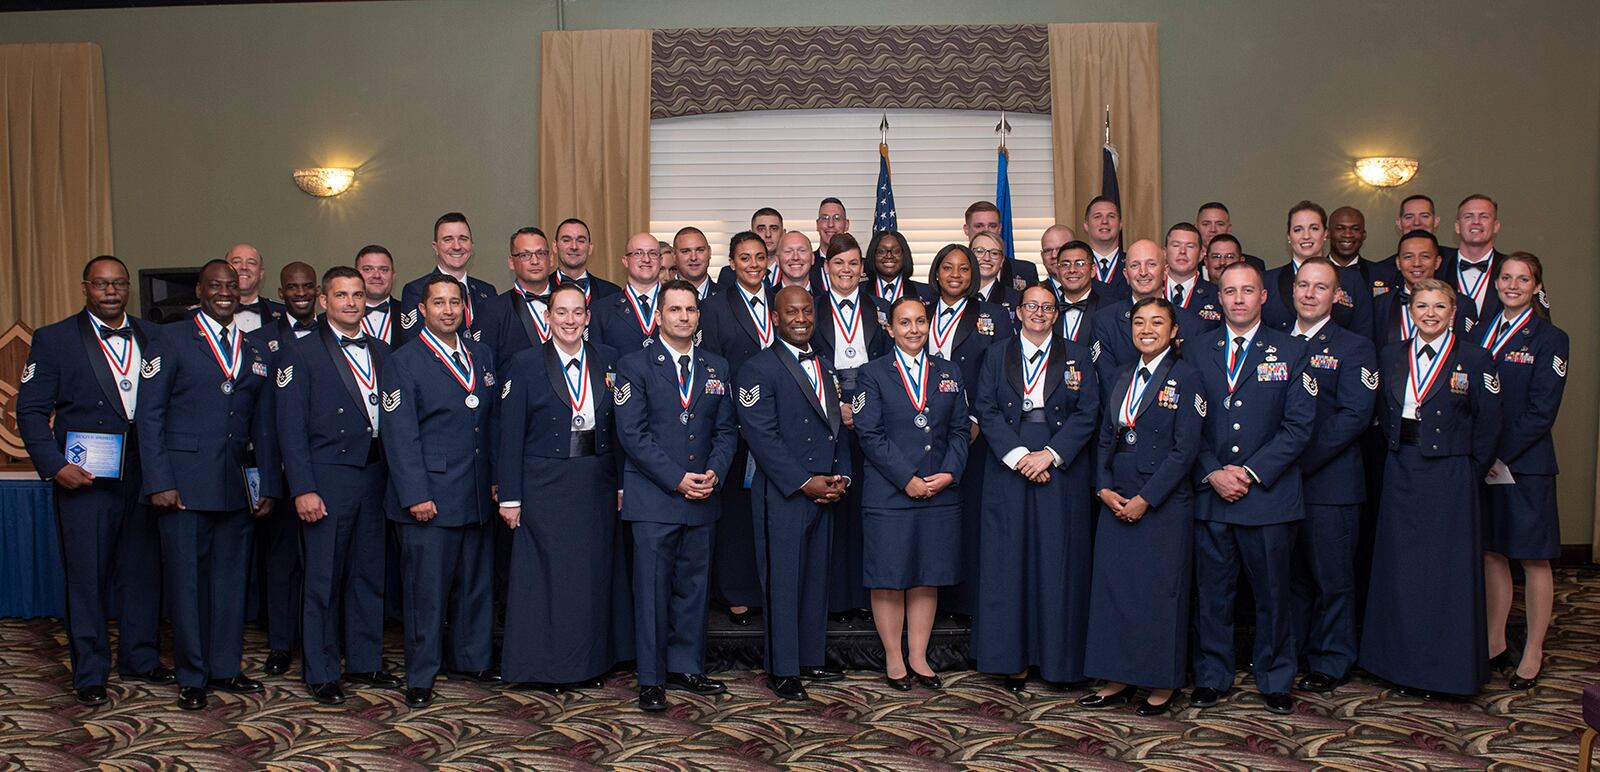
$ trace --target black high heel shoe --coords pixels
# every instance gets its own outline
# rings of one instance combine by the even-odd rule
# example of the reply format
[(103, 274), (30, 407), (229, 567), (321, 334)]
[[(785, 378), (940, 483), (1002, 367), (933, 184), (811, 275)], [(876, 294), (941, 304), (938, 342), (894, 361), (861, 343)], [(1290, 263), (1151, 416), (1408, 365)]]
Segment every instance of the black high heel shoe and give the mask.
[(942, 689), (942, 681), (937, 674), (927, 675), (918, 672), (914, 669), (908, 667), (909, 676), (914, 679), (917, 684), (923, 688), (937, 691)]
[(1490, 670), (1494, 672), (1502, 672), (1511, 669), (1514, 664), (1508, 647), (1499, 654), (1490, 658), (1488, 662)]
[(897, 678), (891, 677), (885, 674), (885, 682), (892, 688), (898, 691), (905, 692), (911, 690), (915, 680), (912, 674), (908, 671), (907, 675)]
[[(1527, 690), (1536, 686), (1541, 673), (1536, 673), (1533, 677), (1525, 678), (1514, 672), (1508, 681), (1508, 685), (1511, 690)], [(1542, 659), (1540, 663), (1540, 670), (1542, 673)]]
[(1092, 709), (1101, 709), (1115, 707), (1129, 704), (1139, 688), (1130, 684), (1115, 692), (1106, 695), (1094, 694), (1086, 695), (1078, 700), (1077, 704), (1082, 707)]

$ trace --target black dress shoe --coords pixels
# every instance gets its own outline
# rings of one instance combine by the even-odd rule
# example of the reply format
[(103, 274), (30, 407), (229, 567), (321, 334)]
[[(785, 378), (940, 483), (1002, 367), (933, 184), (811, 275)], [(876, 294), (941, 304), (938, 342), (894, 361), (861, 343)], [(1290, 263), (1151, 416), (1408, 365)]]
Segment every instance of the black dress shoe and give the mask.
[(666, 710), (667, 706), (664, 686), (659, 685), (639, 686), (638, 706), (641, 710), (649, 712), (657, 712)]
[(518, 691), (536, 691), (545, 693), (554, 696), (565, 694), (569, 690), (561, 684), (542, 682), (521, 682), (513, 685), (511, 688)]
[(181, 687), (179, 699), (176, 704), (182, 709), (188, 711), (197, 711), (206, 707), (207, 703), (206, 689), (199, 687)]
[(769, 677), (769, 688), (779, 697), (785, 700), (800, 701), (808, 699), (808, 695), (799, 678), (794, 676), (786, 677)]
[(572, 682), (564, 685), (564, 688), (568, 691), (576, 691), (584, 689), (596, 689), (605, 687), (603, 679), (599, 677)]
[(1189, 703), (1191, 707), (1200, 708), (1208, 708), (1217, 705), (1222, 695), (1218, 690), (1207, 687), (1199, 687), (1194, 689), (1190, 697)]
[(1508, 647), (1497, 655), (1490, 658), (1488, 663), (1491, 671), (1502, 671), (1509, 670), (1514, 664)]
[(426, 708), (430, 706), (433, 700), (433, 690), (429, 688), (417, 687), (407, 688), (406, 695), (406, 703), (409, 708), (416, 709)]
[(1300, 679), (1296, 686), (1303, 691), (1318, 693), (1324, 693), (1333, 691), (1340, 684), (1341, 680), (1320, 671), (1314, 671)]
[(1293, 701), (1289, 693), (1284, 692), (1280, 693), (1275, 693), (1263, 694), (1264, 703), (1266, 710), (1275, 714), (1286, 715), (1293, 712)]
[(1135, 707), (1134, 712), (1138, 715), (1144, 717), (1152, 717), (1162, 715), (1174, 708), (1181, 695), (1180, 690), (1174, 690), (1167, 700), (1159, 704), (1153, 704), (1148, 696)]
[(844, 612), (830, 613), (828, 616), (829, 621), (838, 624), (849, 624), (852, 620), (852, 614), (849, 610)]
[(909, 673), (915, 680), (917, 684), (923, 688), (937, 691), (942, 689), (942, 681), (937, 674), (925, 675), (914, 670), (908, 668)]
[(1129, 704), (1137, 691), (1137, 686), (1128, 685), (1115, 692), (1107, 695), (1091, 694), (1079, 699), (1076, 703), (1082, 707), (1092, 709), (1105, 709)]
[(277, 676), (288, 672), (292, 659), (291, 652), (284, 650), (270, 650), (262, 669), (264, 673), (271, 676)]
[(835, 668), (823, 667), (808, 667), (802, 666), (800, 669), (800, 677), (813, 681), (826, 682), (843, 680), (844, 676), (841, 670)]
[(459, 671), (450, 673), (451, 678), (460, 678), (482, 683), (497, 683), (502, 681), (502, 677), (499, 671), (495, 669), (488, 669), (480, 671)]
[(210, 688), (237, 694), (256, 693), (264, 691), (262, 683), (253, 679), (246, 677), (241, 674), (230, 678), (224, 679), (215, 678), (208, 681)]
[(403, 684), (402, 679), (387, 671), (382, 670), (373, 672), (353, 673), (346, 673), (344, 677), (348, 681), (377, 688), (400, 688)]
[(727, 613), (727, 618), (733, 624), (742, 627), (752, 625), (752, 610), (746, 609), (745, 611), (739, 612), (735, 612), (730, 609)]
[(1027, 678), (1023, 677), (1005, 676), (1004, 683), (1005, 688), (1014, 693), (1020, 694), (1024, 692), (1027, 684)]
[(1536, 673), (1531, 677), (1525, 678), (1514, 672), (1508, 681), (1508, 687), (1513, 690), (1527, 690), (1532, 688), (1537, 685), (1540, 673)]
[(84, 687), (75, 690), (75, 695), (78, 703), (87, 706), (98, 706), (108, 703), (108, 696), (104, 685), (92, 685)]
[(1396, 693), (1403, 696), (1426, 700), (1434, 700), (1439, 698), (1440, 694), (1424, 689), (1415, 687), (1403, 686), (1397, 686)]
[(701, 695), (712, 695), (727, 692), (726, 686), (722, 682), (708, 677), (703, 674), (690, 674), (668, 673), (666, 679), (667, 688), (686, 691)]
[(322, 704), (333, 705), (342, 704), (345, 700), (345, 694), (337, 681), (308, 685), (309, 691), (313, 699)]
[(915, 681), (914, 677), (909, 672), (898, 679), (885, 674), (885, 682), (892, 688), (898, 691), (904, 692), (909, 691), (913, 688)]
[(176, 676), (173, 670), (162, 665), (158, 665), (150, 670), (137, 673), (124, 673), (119, 676), (125, 679), (142, 681), (154, 684), (165, 684), (175, 682)]

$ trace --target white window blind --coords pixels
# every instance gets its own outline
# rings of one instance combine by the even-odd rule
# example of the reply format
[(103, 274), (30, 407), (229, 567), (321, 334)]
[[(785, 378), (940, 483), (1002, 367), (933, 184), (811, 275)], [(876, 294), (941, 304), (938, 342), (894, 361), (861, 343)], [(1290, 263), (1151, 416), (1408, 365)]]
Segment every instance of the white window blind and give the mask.
[[(802, 231), (816, 242), (815, 222), (819, 200), (832, 195), (844, 203), (853, 233), (866, 249), (872, 232), (882, 110), (840, 109), (747, 112), (652, 120), (651, 130), (651, 231), (668, 242), (679, 228), (693, 224), (706, 232), (713, 254), (713, 277), (726, 261), (730, 236), (749, 228), (751, 213), (765, 205), (783, 213), (785, 229)], [(889, 157), (899, 228), (910, 243), (920, 281), (937, 250), (950, 242), (966, 242), (962, 230), (964, 210), (976, 200), (995, 200), (998, 112), (935, 110), (888, 110)], [(1007, 114), (1012, 131), (1007, 140), (1014, 237), (1018, 257), (1037, 262), (1039, 237), (1053, 221), (1052, 151), (1049, 115)]]

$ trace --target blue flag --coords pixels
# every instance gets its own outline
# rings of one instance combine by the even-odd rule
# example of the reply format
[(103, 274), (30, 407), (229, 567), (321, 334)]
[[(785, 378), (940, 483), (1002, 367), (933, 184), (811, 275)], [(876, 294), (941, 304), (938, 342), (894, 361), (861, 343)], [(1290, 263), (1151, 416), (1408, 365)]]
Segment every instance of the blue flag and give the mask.
[(1008, 153), (1004, 145), (997, 148), (997, 180), (995, 204), (998, 209), (1002, 240), (1004, 247), (1005, 255), (1008, 259), (1014, 257), (1014, 248), (1011, 199), (1008, 175)]
[(888, 157), (888, 148), (886, 143), (880, 143), (880, 169), (877, 182), (873, 231), (875, 233), (898, 230), (896, 209), (893, 195)]

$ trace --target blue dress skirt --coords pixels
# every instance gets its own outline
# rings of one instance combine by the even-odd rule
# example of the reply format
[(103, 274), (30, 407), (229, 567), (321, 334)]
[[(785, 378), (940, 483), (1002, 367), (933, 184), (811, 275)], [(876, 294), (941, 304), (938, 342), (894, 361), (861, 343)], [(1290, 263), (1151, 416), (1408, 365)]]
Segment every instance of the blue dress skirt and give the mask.
[(907, 508), (868, 508), (863, 511), (863, 585), (870, 589), (908, 589), (916, 587), (954, 585), (961, 579), (961, 536), (962, 510), (959, 503)]
[(1513, 474), (1514, 483), (1509, 485), (1484, 485), (1485, 519), (1485, 536), (1484, 549), (1514, 560), (1554, 560), (1560, 555), (1560, 538), (1555, 475)]

